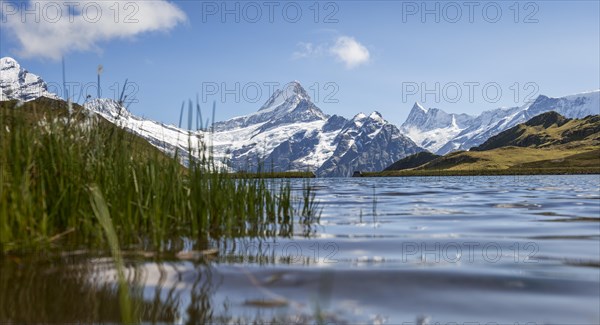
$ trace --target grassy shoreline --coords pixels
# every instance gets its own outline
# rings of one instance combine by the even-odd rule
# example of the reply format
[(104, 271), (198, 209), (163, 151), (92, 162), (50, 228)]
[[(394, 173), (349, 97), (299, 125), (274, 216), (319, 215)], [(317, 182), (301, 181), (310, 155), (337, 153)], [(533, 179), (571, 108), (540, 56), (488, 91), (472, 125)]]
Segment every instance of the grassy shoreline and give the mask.
[(287, 172), (245, 172), (229, 173), (230, 177), (237, 179), (253, 179), (257, 178), (264, 179), (286, 179), (309, 178), (316, 178), (316, 175), (312, 172), (289, 171)]
[(550, 168), (506, 169), (491, 169), (487, 170), (483, 169), (479, 170), (407, 170), (395, 171), (373, 172), (363, 172), (360, 177), (403, 177), (426, 176), (513, 176), (517, 175), (521, 176), (530, 175), (569, 175), (600, 174), (600, 166), (595, 168), (591, 167), (585, 168)]
[[(299, 197), (293, 197), (289, 181), (269, 180), (261, 174), (250, 177), (240, 177), (217, 168), (207, 149), (202, 150), (200, 157), (187, 157), (188, 169), (180, 165), (181, 154), (169, 157), (141, 138), (76, 105), (70, 106), (64, 101), (41, 98), (21, 105), (15, 101), (0, 102), (0, 255), (19, 251), (73, 248), (89, 249), (106, 248), (108, 243), (105, 232), (97, 217), (99, 200), (107, 203), (101, 214), (111, 220), (117, 240), (123, 249), (150, 251), (180, 251), (186, 244), (184, 238), (198, 244), (198, 249), (208, 241), (223, 238), (252, 237), (288, 237), (296, 233), (293, 228), (319, 221), (313, 192), (307, 180)], [(200, 148), (206, 148), (200, 139), (190, 135), (189, 142), (198, 141)]]

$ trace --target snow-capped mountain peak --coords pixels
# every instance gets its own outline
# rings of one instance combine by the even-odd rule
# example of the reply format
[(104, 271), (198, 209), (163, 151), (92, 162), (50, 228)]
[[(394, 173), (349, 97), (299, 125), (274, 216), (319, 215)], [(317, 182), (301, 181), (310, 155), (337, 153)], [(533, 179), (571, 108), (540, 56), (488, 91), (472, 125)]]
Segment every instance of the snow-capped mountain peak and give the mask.
[(364, 171), (369, 170), (382, 170), (388, 166), (383, 166), (398, 156), (406, 156), (423, 150), (410, 139), (399, 131), (397, 127), (387, 122), (378, 111), (374, 111), (369, 115), (359, 113), (346, 123), (334, 140), (337, 144), (335, 151), (331, 157), (318, 169), (317, 173), (323, 175), (350, 176), (356, 170)]
[(428, 110), (422, 106), (419, 102), (415, 102), (415, 104), (413, 106), (412, 110), (420, 110), (425, 113), (427, 113)]
[(322, 176), (350, 176), (354, 170), (373, 171), (382, 169), (404, 156), (422, 150), (385, 120), (379, 112), (374, 112), (369, 115), (359, 113), (351, 121), (336, 115), (328, 117), (311, 100), (299, 83), (293, 81), (286, 92), (290, 95), (283, 99), (282, 95), (285, 90), (276, 91), (259, 111), (248, 115), (217, 123), (213, 133), (200, 130), (192, 132), (137, 117), (127, 112), (117, 102), (101, 99), (93, 100), (86, 104), (86, 108), (96, 111), (114, 123), (143, 137), (156, 146), (169, 153), (173, 153), (177, 149), (186, 152), (189, 136), (209, 139), (213, 149), (213, 155), (217, 161), (227, 161), (229, 170), (255, 170), (262, 165), (275, 171), (298, 170), (311, 170)]
[(2, 57), (4, 58), (0, 58), (0, 63), (2, 67), (2, 70), (12, 69), (19, 70), (20, 68), (20, 66), (16, 60), (10, 57)]
[(356, 126), (357, 127), (361, 127), (364, 122), (367, 118), (367, 115), (362, 112), (361, 112), (357, 114), (351, 119), (351, 123), (347, 124), (349, 125), (352, 124)]
[(465, 114), (450, 114), (438, 108), (433, 108), (425, 109), (420, 103), (416, 102), (413, 106), (405, 122), (401, 125), (400, 130), (420, 146), (433, 152), (435, 152), (444, 146), (450, 140), (468, 126), (468, 124), (472, 117)]
[(280, 125), (298, 122), (307, 122), (319, 120), (326, 121), (330, 116), (321, 111), (311, 100), (309, 95), (297, 80), (287, 84), (281, 89), (276, 90), (258, 111), (247, 115), (233, 118), (227, 121), (215, 123), (215, 130), (224, 130), (238, 128), (243, 128), (252, 125), (262, 124), (263, 129), (270, 128)]
[(311, 101), (310, 97), (306, 91), (298, 81), (293, 81), (286, 84), (280, 89), (276, 89), (270, 97), (265, 103), (258, 111), (260, 112), (274, 109), (285, 103), (292, 102), (300, 100), (304, 100)]
[(425, 117), (427, 114), (427, 110), (417, 102), (415, 102), (415, 103), (410, 111), (406, 120), (402, 126), (407, 125), (413, 125), (420, 124), (425, 121)]
[(22, 68), (16, 60), (10, 57), (0, 58), (0, 100), (7, 100), (16, 99), (24, 101), (30, 101), (42, 96), (55, 99), (59, 97), (49, 92), (47, 85), (39, 76), (33, 74)]
[(382, 114), (377, 111), (373, 111), (369, 116), (370, 119), (381, 123), (387, 123), (387, 121), (385, 121), (382, 115)]

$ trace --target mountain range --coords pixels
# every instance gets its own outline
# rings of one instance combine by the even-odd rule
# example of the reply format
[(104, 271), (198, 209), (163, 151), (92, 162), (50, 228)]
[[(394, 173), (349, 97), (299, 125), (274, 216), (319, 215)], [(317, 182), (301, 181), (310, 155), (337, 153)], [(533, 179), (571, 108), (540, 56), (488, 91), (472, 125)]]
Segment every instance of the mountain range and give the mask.
[(436, 108), (425, 109), (421, 104), (415, 103), (406, 120), (399, 129), (420, 146), (429, 151), (440, 155), (459, 150), (468, 150), (483, 143), (492, 136), (526, 121), (539, 114), (550, 111), (554, 111), (568, 118), (582, 118), (587, 116), (600, 114), (600, 90), (587, 92), (558, 98), (551, 98), (540, 94), (534, 101), (518, 107), (506, 108), (499, 108), (483, 112), (477, 116), (462, 114), (447, 113), (440, 109)]
[[(275, 92), (256, 112), (224, 121), (213, 123), (210, 128), (191, 130), (158, 122), (134, 115), (116, 101), (109, 99), (93, 99), (83, 103), (85, 108), (140, 136), (164, 152), (172, 154), (177, 150), (197, 156), (204, 150), (203, 145), (208, 145), (216, 162), (231, 171), (255, 171), (260, 168), (276, 171), (309, 170), (320, 176), (350, 176), (355, 171), (380, 171), (400, 159), (425, 150), (440, 154), (458, 150), (464, 150), (481, 144), (494, 135), (527, 120), (533, 116), (546, 111), (555, 110), (570, 119), (598, 113), (600, 91), (586, 93), (559, 98), (540, 96), (531, 104), (507, 109), (503, 108), (484, 112), (478, 116), (463, 114), (450, 114), (436, 108), (425, 109), (421, 104), (415, 103), (406, 121), (399, 128), (385, 120), (380, 113), (358, 114), (349, 119), (338, 115), (328, 115), (315, 105), (299, 82), (293, 81)], [(0, 100), (16, 99), (30, 101), (41, 96), (55, 98), (41, 78), (25, 70), (13, 58), (2, 58), (0, 62)]]
[(454, 175), (476, 175), (489, 174), (493, 175), (530, 174), (561, 174), (600, 173), (600, 115), (589, 115), (580, 119), (569, 119), (554, 111), (549, 111), (535, 116), (527, 121), (490, 137), (482, 144), (467, 151), (452, 152), (442, 156), (423, 152), (401, 159), (379, 173), (368, 173), (362, 176)]

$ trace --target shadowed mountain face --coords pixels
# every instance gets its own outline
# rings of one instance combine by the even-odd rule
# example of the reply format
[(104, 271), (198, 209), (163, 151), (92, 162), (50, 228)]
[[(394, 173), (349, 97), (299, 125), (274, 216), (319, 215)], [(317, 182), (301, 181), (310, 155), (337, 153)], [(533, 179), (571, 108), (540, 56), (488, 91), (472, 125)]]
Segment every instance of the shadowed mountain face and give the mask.
[(442, 156), (433, 154), (427, 151), (423, 151), (404, 158), (398, 161), (387, 167), (384, 171), (389, 171), (409, 169), (418, 167)]
[(354, 171), (378, 171), (382, 170), (395, 160), (394, 157), (404, 157), (424, 150), (417, 146), (407, 137), (402, 134), (398, 128), (384, 120), (377, 111), (370, 115), (358, 114), (352, 120), (348, 122), (334, 140), (338, 144), (334, 153), (317, 171), (318, 175), (351, 176)]
[[(276, 90), (260, 109), (254, 113), (215, 123), (209, 130), (187, 130), (133, 115), (115, 101), (108, 99), (95, 99), (87, 102), (84, 107), (104, 117), (108, 120), (138, 135), (166, 153), (172, 154), (179, 152), (179, 157), (197, 156), (204, 150), (210, 150), (218, 165), (233, 171), (255, 171), (259, 169), (278, 171), (314, 171), (320, 176), (350, 176), (354, 170), (379, 171), (399, 159), (422, 150), (411, 140), (400, 132), (398, 128), (388, 122), (377, 112), (367, 115), (360, 113), (350, 120), (337, 115), (329, 116), (316, 106), (298, 81), (288, 83), (283, 89)], [(12, 98), (28, 100), (43, 96), (55, 96), (48, 93), (37, 94), (26, 89), (36, 84), (43, 84), (43, 80), (22, 69), (13, 59), (3, 58), (2, 89), (21, 89), (20, 92), (10, 91)], [(22, 79), (28, 82), (16, 82)], [(21, 75), (29, 76), (20, 79)]]
[(546, 113), (541, 114), (532, 118), (528, 121), (524, 123), (526, 126), (530, 126), (534, 127), (536, 126), (540, 126), (544, 128), (548, 128), (554, 125), (559, 127), (563, 125), (569, 121), (569, 120), (558, 113), (554, 111), (551, 111)]

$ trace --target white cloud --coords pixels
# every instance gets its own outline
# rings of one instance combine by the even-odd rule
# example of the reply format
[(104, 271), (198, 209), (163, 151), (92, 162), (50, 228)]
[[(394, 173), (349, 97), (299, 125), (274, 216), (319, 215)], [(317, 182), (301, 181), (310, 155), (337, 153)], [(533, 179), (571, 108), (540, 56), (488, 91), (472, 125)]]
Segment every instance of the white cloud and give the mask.
[(300, 42), (296, 45), (299, 47), (299, 50), (294, 52), (291, 57), (295, 59), (305, 58), (309, 57), (314, 56), (314, 45), (311, 43)]
[(357, 66), (368, 62), (370, 58), (370, 54), (367, 48), (363, 45), (351, 37), (346, 36), (338, 37), (335, 43), (330, 49), (330, 53), (331, 53), (345, 64), (347, 68), (351, 69)]
[(321, 44), (316, 45), (312, 43), (308, 42), (300, 42), (296, 45), (299, 47), (299, 50), (294, 52), (292, 56), (294, 59), (298, 59), (314, 57), (318, 57), (324, 54), (326, 51), (325, 45)]
[(367, 48), (352, 37), (346, 36), (340, 36), (331, 44), (324, 43), (315, 45), (316, 44), (303, 42), (298, 43), (298, 50), (292, 53), (292, 59), (299, 59), (319, 57), (326, 55), (332, 56), (341, 62), (345, 64), (346, 68), (351, 69), (368, 62), (370, 59), (370, 54)]
[[(81, 51), (100, 50), (99, 44), (113, 39), (129, 39), (146, 32), (170, 30), (187, 19), (185, 13), (175, 5), (165, 0), (118, 2), (114, 1), (98, 1), (88, 0), (72, 2), (50, 2), (30, 0), (27, 4), (27, 14), (23, 14), (16, 7), (3, 6), (2, 19), (2, 27), (11, 31), (20, 43), (20, 54), (25, 57), (40, 57), (54, 59), (60, 59), (64, 54), (74, 51)], [(28, 12), (38, 12), (38, 17)]]

